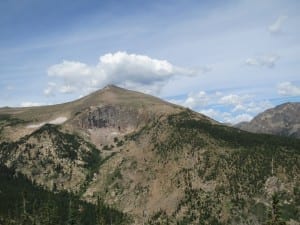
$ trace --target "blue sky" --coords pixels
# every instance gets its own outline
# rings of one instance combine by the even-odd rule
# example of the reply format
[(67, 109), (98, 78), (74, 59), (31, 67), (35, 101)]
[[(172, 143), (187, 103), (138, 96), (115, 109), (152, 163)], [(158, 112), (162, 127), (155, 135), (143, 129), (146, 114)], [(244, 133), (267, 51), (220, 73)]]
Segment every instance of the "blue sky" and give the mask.
[(245, 120), (249, 120), (259, 112), (287, 101), (300, 101), (300, 2), (288, 0), (214, 1), (179, 0), (151, 1), (128, 0), (122, 1), (46, 0), (1, 0), (0, 5), (0, 106), (24, 106), (59, 103), (72, 100), (112, 83), (127, 88), (149, 93), (206, 114), (222, 122), (235, 123)]

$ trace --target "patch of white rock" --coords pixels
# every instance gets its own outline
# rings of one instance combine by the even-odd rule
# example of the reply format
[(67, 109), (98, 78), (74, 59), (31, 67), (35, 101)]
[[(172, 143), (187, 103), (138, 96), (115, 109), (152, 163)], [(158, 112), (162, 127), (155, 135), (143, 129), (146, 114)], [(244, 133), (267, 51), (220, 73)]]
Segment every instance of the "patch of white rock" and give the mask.
[(37, 124), (33, 124), (27, 125), (26, 129), (27, 128), (38, 128), (42, 126), (47, 123), (50, 124), (54, 124), (56, 125), (64, 123), (68, 118), (66, 117), (58, 117), (50, 121), (44, 122)]

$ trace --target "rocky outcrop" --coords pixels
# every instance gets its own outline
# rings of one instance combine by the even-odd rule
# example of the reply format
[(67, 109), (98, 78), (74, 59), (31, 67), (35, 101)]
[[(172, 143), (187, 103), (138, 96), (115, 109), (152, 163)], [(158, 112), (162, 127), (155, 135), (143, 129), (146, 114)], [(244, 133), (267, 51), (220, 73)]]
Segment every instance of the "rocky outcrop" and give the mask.
[(139, 124), (144, 121), (143, 120), (136, 109), (132, 109), (119, 106), (106, 105), (101, 107), (92, 107), (85, 113), (80, 117), (81, 123), (82, 128), (86, 129), (86, 128), (90, 129), (105, 128), (117, 128), (118, 130), (125, 129), (130, 126), (137, 128)]
[(104, 104), (99, 106), (92, 106), (77, 115), (72, 121), (72, 128), (76, 127), (80, 129), (84, 134), (86, 134), (93, 144), (95, 144), (98, 148), (102, 148), (104, 146), (112, 144), (114, 139), (117, 138), (123, 139), (121, 138), (125, 135), (135, 131), (139, 129), (144, 126), (152, 120), (155, 116), (154, 112), (150, 112), (144, 107), (139, 107), (139, 108), (121, 104), (113, 105)]

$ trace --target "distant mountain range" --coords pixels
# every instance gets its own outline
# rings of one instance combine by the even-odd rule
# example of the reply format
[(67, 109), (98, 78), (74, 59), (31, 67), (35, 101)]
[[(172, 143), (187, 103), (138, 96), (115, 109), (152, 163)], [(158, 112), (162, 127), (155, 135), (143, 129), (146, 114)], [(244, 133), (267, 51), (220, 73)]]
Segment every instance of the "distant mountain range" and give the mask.
[[(20, 108), (0, 108), (0, 164), (3, 171), (0, 175), (5, 180), (5, 185), (0, 186), (0, 224), (44, 224), (96, 224), (133, 224), (137, 225), (172, 224), (186, 225), (191, 224), (215, 225), (228, 224), (300, 224), (300, 139), (251, 133), (219, 123), (203, 115), (151, 96), (110, 85), (83, 98), (72, 102), (51, 106)], [(271, 121), (280, 125), (282, 117), (287, 118), (283, 105), (281, 112), (273, 119), (262, 115), (263, 121)], [(292, 125), (295, 120), (285, 119), (288, 128)], [(26, 191), (33, 191), (35, 195), (26, 195)], [(297, 105), (293, 111), (289, 110), (291, 115), (295, 115)], [(90, 223), (81, 222), (90, 217)], [(56, 196), (65, 196), (64, 201)], [(35, 197), (44, 201), (34, 201)], [(18, 187), (22, 184), (28, 188)]]
[(300, 103), (286, 103), (277, 106), (274, 108), (269, 109), (259, 114), (254, 119), (249, 122), (242, 122), (234, 126), (246, 131), (257, 133), (263, 133), (270, 134), (300, 138)]

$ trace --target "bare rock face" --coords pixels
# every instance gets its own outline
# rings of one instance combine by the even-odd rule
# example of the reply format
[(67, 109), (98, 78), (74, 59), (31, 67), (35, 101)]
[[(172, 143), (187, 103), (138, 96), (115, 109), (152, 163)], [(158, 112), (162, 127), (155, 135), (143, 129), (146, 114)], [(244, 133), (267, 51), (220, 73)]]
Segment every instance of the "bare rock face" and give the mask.
[(300, 138), (300, 103), (286, 103), (273, 108), (268, 110), (256, 116), (253, 120), (248, 123), (244, 122), (236, 125), (237, 128), (248, 131), (256, 133), (263, 133)]
[(90, 139), (96, 146), (100, 147), (104, 145), (111, 144), (116, 137), (121, 137), (127, 134), (135, 131), (150, 122), (154, 115), (145, 108), (139, 108), (131, 107), (120, 105), (102, 105), (100, 106), (92, 106), (87, 109), (82, 113), (75, 119), (75, 127), (78, 127), (89, 135)]
[(107, 106), (90, 108), (88, 111), (81, 120), (82, 124), (82, 128), (94, 129), (101, 128), (117, 128), (118, 130), (125, 129), (130, 126), (133, 127), (137, 127), (139, 122), (138, 113), (136, 110), (125, 108), (120, 107), (122, 106), (117, 106), (105, 105)]

